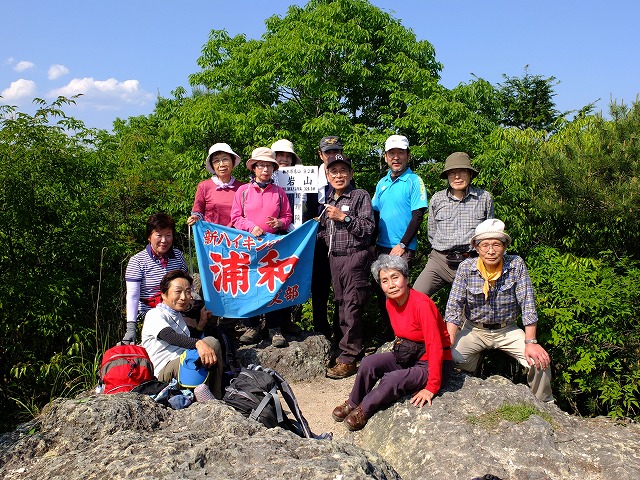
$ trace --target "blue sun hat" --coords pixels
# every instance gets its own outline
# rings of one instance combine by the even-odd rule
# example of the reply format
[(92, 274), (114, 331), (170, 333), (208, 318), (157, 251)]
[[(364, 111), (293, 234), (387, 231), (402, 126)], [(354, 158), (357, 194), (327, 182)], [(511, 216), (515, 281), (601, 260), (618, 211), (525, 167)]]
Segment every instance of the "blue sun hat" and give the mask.
[(179, 371), (178, 376), (178, 381), (183, 388), (193, 388), (207, 381), (209, 373), (208, 369), (202, 365), (197, 349), (189, 349), (182, 353), (180, 357)]

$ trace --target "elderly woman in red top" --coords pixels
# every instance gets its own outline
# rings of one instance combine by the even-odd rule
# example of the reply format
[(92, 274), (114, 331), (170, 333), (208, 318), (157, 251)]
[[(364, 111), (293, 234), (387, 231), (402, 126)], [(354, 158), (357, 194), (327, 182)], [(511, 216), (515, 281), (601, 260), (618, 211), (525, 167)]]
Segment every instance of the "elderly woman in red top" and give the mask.
[(216, 143), (210, 147), (208, 156), (205, 161), (205, 169), (212, 174), (211, 178), (203, 181), (198, 184), (191, 214), (187, 221), (189, 227), (200, 220), (227, 226), (231, 226), (231, 211), (235, 193), (242, 184), (232, 176), (232, 169), (237, 166), (241, 158), (225, 143)]
[(371, 355), (363, 359), (348, 400), (334, 409), (332, 415), (335, 421), (345, 421), (349, 430), (360, 430), (365, 426), (369, 418), (379, 410), (405, 395), (412, 395), (411, 404), (421, 408), (425, 403), (432, 404), (432, 400), (447, 381), (453, 369), (450, 338), (441, 315), (429, 297), (410, 288), (408, 284), (408, 263), (403, 257), (382, 254), (371, 268), (374, 279), (379, 283), (387, 298), (386, 306), (395, 336), (393, 351)]
[[(255, 236), (261, 236), (267, 233), (285, 233), (292, 221), (292, 214), (289, 202), (283, 189), (273, 183), (273, 173), (279, 166), (276, 160), (276, 155), (270, 148), (260, 147), (253, 150), (251, 157), (246, 163), (247, 168), (254, 174), (251, 182), (240, 187), (235, 195), (231, 215), (233, 228), (249, 232)], [(265, 314), (267, 328), (273, 347), (286, 347), (287, 343), (281, 330), (285, 315), (281, 309)], [(243, 344), (255, 344), (260, 340), (259, 317), (253, 317), (245, 320), (246, 331), (238, 340)]]

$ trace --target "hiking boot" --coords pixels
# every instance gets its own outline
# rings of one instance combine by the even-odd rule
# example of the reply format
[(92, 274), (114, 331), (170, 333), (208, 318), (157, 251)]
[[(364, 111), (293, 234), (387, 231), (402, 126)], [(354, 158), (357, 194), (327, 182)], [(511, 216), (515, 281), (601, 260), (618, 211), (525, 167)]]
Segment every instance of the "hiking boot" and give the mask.
[(288, 344), (286, 340), (282, 334), (280, 328), (272, 328), (268, 330), (271, 341), (272, 346), (276, 347), (281, 348), (288, 346)]
[(244, 345), (255, 344), (260, 340), (260, 334), (259, 330), (255, 327), (247, 327), (246, 331), (243, 333), (239, 339), (239, 342)]
[(350, 431), (357, 431), (362, 429), (367, 423), (368, 419), (360, 405), (352, 411), (345, 419), (344, 421)]
[(357, 372), (357, 367), (355, 363), (343, 363), (338, 361), (334, 367), (327, 369), (326, 376), (333, 379), (341, 379), (346, 378), (353, 375)]
[(355, 408), (351, 406), (347, 399), (344, 403), (334, 408), (332, 414), (332, 418), (337, 422), (342, 422)]

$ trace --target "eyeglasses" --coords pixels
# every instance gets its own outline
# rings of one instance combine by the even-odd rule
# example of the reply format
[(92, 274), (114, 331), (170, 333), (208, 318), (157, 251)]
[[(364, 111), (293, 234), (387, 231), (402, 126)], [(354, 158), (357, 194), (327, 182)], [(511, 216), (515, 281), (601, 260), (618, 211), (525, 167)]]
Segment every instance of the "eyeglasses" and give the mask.
[(212, 159), (211, 163), (212, 163), (213, 166), (220, 164), (230, 164), (232, 163), (232, 159), (225, 157), (226, 158), (218, 159)]
[(331, 178), (336, 178), (340, 176), (347, 177), (349, 173), (348, 171), (339, 171), (335, 172), (329, 172), (329, 176), (331, 176)]
[(264, 170), (271, 168), (273, 168), (273, 164), (269, 163), (270, 164), (263, 164), (257, 163), (253, 166), (255, 167)]
[(504, 244), (501, 242), (494, 242), (492, 243), (481, 243), (477, 245), (477, 248), (484, 253), (484, 252), (488, 252), (491, 248), (495, 251), (500, 251), (505, 249)]

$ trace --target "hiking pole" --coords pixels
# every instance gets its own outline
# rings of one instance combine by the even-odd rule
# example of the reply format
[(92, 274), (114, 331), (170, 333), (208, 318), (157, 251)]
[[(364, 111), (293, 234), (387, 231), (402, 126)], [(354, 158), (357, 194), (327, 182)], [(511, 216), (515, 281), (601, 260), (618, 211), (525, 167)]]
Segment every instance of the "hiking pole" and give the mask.
[(192, 252), (191, 231), (191, 226), (188, 225), (188, 235), (189, 255), (189, 273), (192, 278), (193, 276), (193, 267)]

